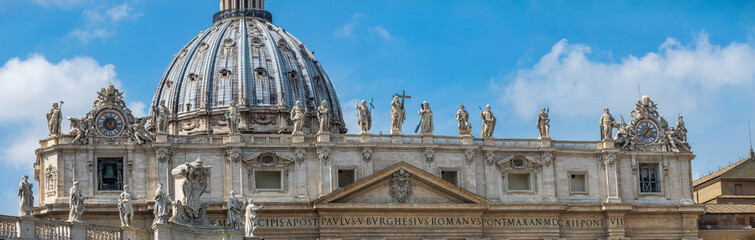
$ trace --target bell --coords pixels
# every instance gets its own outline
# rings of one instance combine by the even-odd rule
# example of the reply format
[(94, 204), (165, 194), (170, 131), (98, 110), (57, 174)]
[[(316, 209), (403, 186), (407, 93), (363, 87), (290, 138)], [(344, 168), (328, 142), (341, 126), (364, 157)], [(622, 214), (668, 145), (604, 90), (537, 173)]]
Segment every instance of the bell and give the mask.
[(117, 176), (116, 178), (114, 167), (111, 165), (107, 165), (104, 170), (103, 181), (104, 182), (110, 184), (112, 184), (116, 182), (117, 180)]

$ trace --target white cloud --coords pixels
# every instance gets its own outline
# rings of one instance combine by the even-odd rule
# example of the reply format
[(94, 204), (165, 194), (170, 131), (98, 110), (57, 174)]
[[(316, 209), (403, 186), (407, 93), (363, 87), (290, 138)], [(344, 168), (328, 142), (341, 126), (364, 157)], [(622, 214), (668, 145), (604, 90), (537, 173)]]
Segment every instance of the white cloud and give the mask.
[(84, 30), (80, 29), (76, 29), (71, 32), (70, 35), (79, 39), (84, 43), (88, 43), (90, 40), (95, 39), (105, 39), (113, 35), (114, 34), (105, 28), (100, 28), (98, 29), (90, 29)]
[(86, 43), (94, 39), (105, 39), (113, 35), (114, 33), (113, 29), (117, 27), (118, 23), (124, 20), (130, 20), (134, 21), (143, 15), (135, 11), (127, 2), (122, 4), (111, 8), (93, 8), (84, 10), (82, 14), (86, 22), (86, 26), (77, 28), (70, 32), (69, 36), (75, 37)]
[(615, 63), (604, 63), (589, 59), (591, 49), (585, 45), (568, 43), (565, 39), (560, 41), (531, 68), (522, 69), (507, 77), (508, 82), (500, 85), (493, 83), (494, 89), (502, 89), (505, 93), (502, 100), (513, 105), (520, 117), (528, 119), (534, 118), (540, 106), (549, 106), (555, 114), (570, 116), (591, 116), (599, 114), (603, 107), (624, 106), (639, 99), (638, 82), (641, 86), (642, 92), (658, 102), (662, 108), (682, 112), (693, 112), (702, 104), (711, 104), (715, 99), (726, 95), (726, 89), (751, 86), (755, 79), (755, 50), (752, 45), (734, 42), (726, 46), (714, 45), (709, 42), (707, 34), (701, 33), (695, 40), (693, 44), (683, 45), (673, 38), (668, 38), (659, 48), (657, 52), (650, 52), (641, 57), (628, 56)]
[(90, 2), (92, 0), (33, 0), (33, 2), (39, 5), (46, 7), (54, 6), (55, 7), (66, 8), (70, 8), (75, 6), (86, 2)]
[(129, 110), (131, 110), (131, 111), (135, 118), (136, 117), (138, 118), (142, 117), (147, 116), (146, 109), (146, 105), (144, 102), (138, 101), (133, 101), (135, 102), (130, 102), (128, 105)]
[[(0, 121), (5, 129), (10, 129), (12, 133), (5, 135), (3, 141), (8, 145), (0, 153), (0, 159), (16, 167), (29, 166), (35, 161), (34, 150), (39, 146), (38, 141), (48, 136), (45, 114), (54, 102), (65, 101), (61, 108), (64, 116), (80, 117), (85, 115), (90, 109), (97, 95), (96, 93), (109, 82), (108, 75), (114, 79), (116, 75), (113, 65), (101, 65), (95, 60), (89, 57), (78, 57), (62, 60), (57, 63), (51, 63), (43, 56), (35, 54), (25, 59), (13, 58), (6, 62), (0, 69), (0, 105)], [(143, 115), (146, 104), (139, 102), (129, 103), (135, 109), (134, 114)], [(65, 119), (61, 126), (64, 132), (68, 130), (69, 122)], [(118, 80), (111, 80), (116, 87), (120, 85)]]
[(381, 25), (380, 25), (373, 27), (371, 30), (375, 32), (382, 38), (386, 40), (391, 40), (392, 38), (391, 34)]
[(364, 17), (368, 16), (364, 14), (355, 13), (352, 18), (351, 22), (345, 24), (337, 29), (336, 28), (335, 35), (337, 37), (348, 38), (352, 38), (356, 37), (354, 33), (356, 27), (360, 25), (359, 21), (358, 20), (363, 17)]

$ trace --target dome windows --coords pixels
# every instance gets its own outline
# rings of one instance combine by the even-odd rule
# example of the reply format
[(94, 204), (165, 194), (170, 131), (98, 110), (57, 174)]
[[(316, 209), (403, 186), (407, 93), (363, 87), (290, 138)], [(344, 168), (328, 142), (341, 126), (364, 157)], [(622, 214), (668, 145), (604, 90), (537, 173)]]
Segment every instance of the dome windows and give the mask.
[(262, 40), (260, 38), (256, 37), (254, 37), (251, 42), (251, 45), (254, 47), (261, 47), (262, 45)]
[(225, 68), (224, 68), (219, 71), (219, 75), (221, 79), (229, 79), (231, 77), (232, 73), (231, 71)]
[(193, 82), (194, 81), (198, 80), (199, 79), (199, 75), (195, 73), (190, 73), (187, 77), (188, 80)]

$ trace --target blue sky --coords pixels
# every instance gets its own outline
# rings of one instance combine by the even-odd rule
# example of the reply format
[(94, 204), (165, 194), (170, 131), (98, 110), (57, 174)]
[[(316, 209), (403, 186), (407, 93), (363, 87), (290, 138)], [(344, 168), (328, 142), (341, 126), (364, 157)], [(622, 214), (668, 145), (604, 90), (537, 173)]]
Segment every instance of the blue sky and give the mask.
[[(351, 105), (358, 99), (375, 97), (373, 132), (389, 132), (389, 104), (391, 94), (405, 90), (414, 97), (407, 103), (410, 110), (424, 100), (429, 101), (435, 114), (437, 135), (457, 135), (454, 114), (459, 104), (466, 104), (474, 114), (475, 108), (489, 103), (499, 120), (495, 136), (501, 138), (536, 138), (535, 118), (540, 106), (551, 107), (551, 136), (558, 140), (598, 140), (597, 121), (604, 107), (610, 107), (614, 116), (627, 115), (641, 94), (647, 94), (659, 104), (660, 111), (672, 124), (677, 114), (684, 114), (694, 154), (693, 175), (700, 176), (745, 156), (748, 150), (747, 119), (755, 119), (751, 94), (755, 88), (755, 1), (683, 1), (623, 1), (534, 1), (404, 0), (363, 1), (343, 0), (267, 0), (266, 7), (273, 15), (275, 23), (296, 36), (313, 50), (332, 80), (341, 100), (350, 132), (358, 131)], [(175, 53), (190, 39), (211, 24), (211, 17), (219, 8), (216, 0), (0, 0), (0, 128), (0, 203), (0, 214), (16, 214), (16, 185), (23, 174), (33, 175), (34, 150), (39, 140), (47, 136), (44, 115), (52, 102), (64, 100), (63, 111), (65, 116), (81, 116), (89, 109), (98, 89), (110, 80), (126, 92), (128, 104), (137, 115), (145, 113), (159, 79)], [(417, 115), (408, 114), (407, 127), (417, 125)], [(479, 119), (473, 120), (474, 132), (479, 135)]]

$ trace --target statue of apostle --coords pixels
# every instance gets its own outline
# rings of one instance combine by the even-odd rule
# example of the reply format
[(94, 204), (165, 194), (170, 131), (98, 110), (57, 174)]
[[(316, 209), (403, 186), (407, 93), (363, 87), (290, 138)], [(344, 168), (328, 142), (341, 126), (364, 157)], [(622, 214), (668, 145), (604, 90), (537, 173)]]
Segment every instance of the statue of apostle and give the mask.
[(254, 232), (256, 228), (257, 227), (255, 223), (257, 219), (257, 212), (258, 210), (263, 208), (263, 206), (256, 206), (254, 203), (253, 199), (249, 199), (248, 202), (245, 213), (246, 214), (245, 219), (245, 229), (246, 237), (255, 237)]
[(84, 197), (79, 188), (79, 182), (75, 181), (70, 189), (70, 209), (68, 222), (81, 222), (81, 217), (85, 211), (84, 204), (85, 197)]
[(317, 133), (327, 133), (329, 132), (330, 124), (330, 114), (329, 116), (330, 111), (327, 106), (327, 101), (323, 100), (320, 105), (317, 109), (317, 115), (319, 122), (319, 132)]
[(23, 180), (19, 183), (18, 192), (19, 199), (20, 205), (19, 212), (19, 216), (30, 216), (33, 210), (34, 204), (33, 188), (33, 184), (28, 181), (28, 175), (24, 175)]
[(481, 111), (480, 115), (483, 121), (482, 124), (482, 133), (481, 133), (483, 138), (488, 138), (492, 137), (495, 130), (496, 122), (497, 120), (493, 113), (492, 113), (490, 105), (486, 105), (485, 112)]
[(549, 114), (549, 110), (546, 110), (546, 108), (541, 108), (541, 110), (537, 118), (537, 127), (539, 134), (539, 138), (537, 139), (549, 139), (549, 127), (550, 129), (549, 121), (550, 123)]
[(427, 101), (423, 101), (422, 105), (421, 106), (421, 110), (417, 113), (421, 116), (420, 125), (420, 135), (432, 135), (434, 130), (433, 114), (431, 110)]
[(402, 125), (405, 119), (406, 119), (405, 110), (403, 105), (399, 99), (398, 95), (395, 95), (391, 104), (392, 107), (390, 111), (391, 115), (391, 134), (401, 134), (402, 130)]
[(465, 110), (465, 106), (462, 104), (460, 104), (459, 109), (456, 115), (456, 119), (458, 123), (459, 134), (462, 135), (472, 135), (471, 130), (472, 126), (469, 122), (469, 113)]
[(358, 102), (355, 106), (355, 109), (359, 111), (358, 114), (358, 122), (361, 131), (360, 134), (369, 134), (372, 124), (371, 113), (369, 107), (365, 104), (367, 104), (366, 100), (362, 100), (360, 105)]
[(46, 115), (48, 126), (49, 131), (49, 135), (53, 137), (60, 136), (61, 136), (61, 130), (62, 114), (60, 109), (58, 103), (54, 103), (53, 102), (52, 107)]
[(165, 193), (163, 189), (163, 183), (158, 183), (154, 199), (155, 201), (153, 212), (154, 218), (153, 224), (166, 224), (170, 214), (170, 195)]
[(167, 133), (168, 129), (168, 119), (170, 115), (170, 113), (168, 109), (165, 105), (165, 100), (161, 100), (159, 105), (156, 109), (155, 111), (157, 131), (159, 133)]
[(240, 201), (235, 196), (235, 191), (231, 191), (227, 202), (227, 206), (228, 210), (227, 213), (227, 220), (226, 225), (230, 228), (236, 230), (241, 230), (241, 216), (244, 206), (244, 202)]
[(609, 112), (609, 108), (605, 108), (604, 111), (603, 115), (601, 117), (599, 122), (601, 130), (601, 140), (612, 140), (612, 129), (614, 126), (616, 122), (615, 120)]
[(238, 133), (238, 125), (240, 122), (239, 114), (237, 105), (236, 105), (235, 101), (231, 101), (227, 111), (226, 112), (226, 119), (230, 134), (231, 133)]
[(290, 113), (290, 119), (293, 123), (293, 129), (294, 127), (292, 134), (296, 135), (297, 134), (303, 134), (303, 130), (306, 110), (301, 107), (301, 102), (297, 100), (294, 107), (292, 109)]
[(122, 193), (120, 194), (118, 203), (119, 215), (120, 213), (121, 226), (131, 226), (131, 222), (133, 218), (134, 214), (133, 206), (130, 200), (136, 200), (144, 196), (133, 196), (133, 194), (129, 192), (129, 185), (125, 185)]

